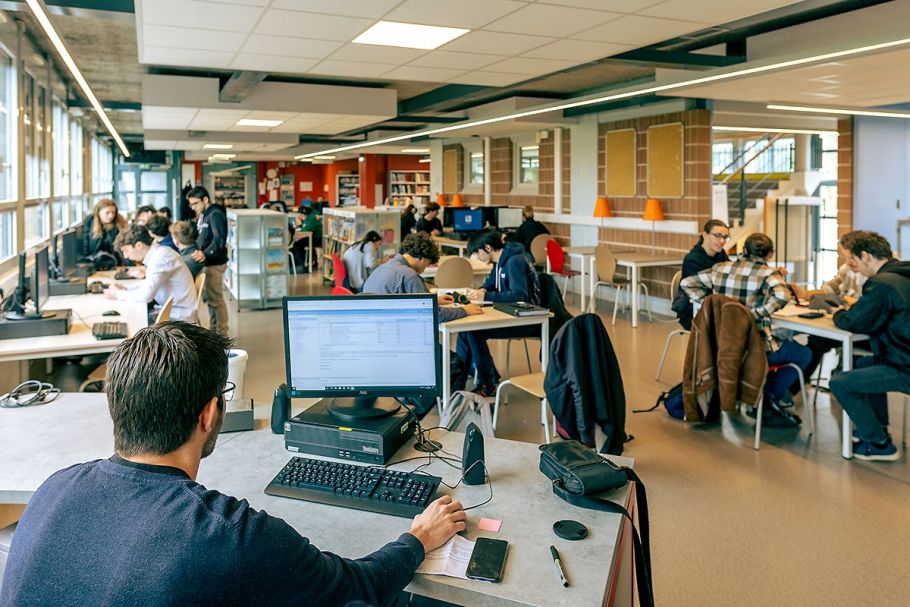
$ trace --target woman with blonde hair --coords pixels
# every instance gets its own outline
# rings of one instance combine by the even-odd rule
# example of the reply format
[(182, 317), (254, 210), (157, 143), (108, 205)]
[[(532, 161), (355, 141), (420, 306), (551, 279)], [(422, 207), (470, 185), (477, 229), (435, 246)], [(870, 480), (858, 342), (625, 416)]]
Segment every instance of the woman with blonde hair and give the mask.
[(101, 252), (105, 252), (115, 256), (119, 259), (114, 247), (114, 241), (119, 233), (127, 227), (127, 222), (119, 213), (116, 203), (111, 199), (105, 198), (98, 201), (93, 209), (92, 216), (87, 220), (84, 230), (84, 254), (89, 257)]

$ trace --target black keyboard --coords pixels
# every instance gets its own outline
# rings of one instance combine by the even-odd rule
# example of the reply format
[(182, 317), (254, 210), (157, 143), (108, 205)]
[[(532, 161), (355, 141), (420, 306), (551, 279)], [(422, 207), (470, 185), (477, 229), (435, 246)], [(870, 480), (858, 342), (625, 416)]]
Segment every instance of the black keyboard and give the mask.
[(441, 479), (434, 476), (319, 460), (302, 457), (293, 457), (264, 490), (266, 494), (376, 512), (409, 518), (421, 513), (434, 498)]
[(92, 332), (94, 337), (101, 340), (108, 339), (119, 339), (128, 337), (128, 327), (126, 323), (113, 321), (105, 321), (101, 322), (95, 322), (92, 326)]

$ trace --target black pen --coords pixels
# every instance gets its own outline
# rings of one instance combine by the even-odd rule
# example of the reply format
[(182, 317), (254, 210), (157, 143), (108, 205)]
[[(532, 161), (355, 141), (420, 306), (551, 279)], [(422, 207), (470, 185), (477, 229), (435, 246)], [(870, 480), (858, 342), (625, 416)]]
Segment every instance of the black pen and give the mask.
[(564, 572), (559, 555), (558, 551), (555, 547), (551, 545), (550, 548), (551, 554), (558, 571), (563, 587), (569, 587), (569, 583), (566, 578)]

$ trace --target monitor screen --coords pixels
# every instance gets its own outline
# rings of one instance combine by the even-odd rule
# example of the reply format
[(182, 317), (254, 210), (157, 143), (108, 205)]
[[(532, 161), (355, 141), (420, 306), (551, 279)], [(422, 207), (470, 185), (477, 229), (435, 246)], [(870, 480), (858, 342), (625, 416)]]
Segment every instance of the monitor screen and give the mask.
[(459, 232), (478, 231), (483, 229), (483, 209), (453, 209), (453, 227), (455, 231)]
[(521, 225), (523, 218), (521, 208), (516, 208), (502, 207), (498, 209), (497, 223), (498, 229), (513, 229), (517, 228)]
[(48, 247), (44, 246), (37, 250), (34, 257), (35, 264), (32, 285), (31, 297), (35, 305), (38, 312), (42, 311), (49, 296), (49, 264)]
[(75, 271), (76, 267), (76, 263), (80, 257), (79, 250), (79, 240), (76, 231), (70, 230), (62, 234), (58, 252), (58, 268), (64, 275), (68, 275)]
[(283, 301), (287, 385), (291, 397), (372, 397), (439, 396), (441, 383), (441, 353), (438, 346), (438, 308), (436, 296), (428, 294), (413, 295), (362, 295), (351, 297), (326, 296), (310, 297), (285, 297)]

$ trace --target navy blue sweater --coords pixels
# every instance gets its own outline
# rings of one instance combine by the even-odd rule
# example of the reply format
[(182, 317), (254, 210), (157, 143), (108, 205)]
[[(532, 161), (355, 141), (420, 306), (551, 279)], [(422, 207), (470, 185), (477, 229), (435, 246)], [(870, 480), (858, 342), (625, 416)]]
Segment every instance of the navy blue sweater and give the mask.
[(341, 605), (360, 600), (372, 605), (390, 604), (411, 579), (424, 554), (420, 541), (407, 533), (363, 559), (351, 560), (320, 551), (282, 520), (253, 509), (244, 501), (204, 488), (179, 469), (130, 463), (116, 457), (77, 465), (55, 473), (40, 487), (25, 510), (14, 537), (0, 597), (0, 606), (137, 606), (148, 607), (202, 605)]
[(531, 259), (525, 250), (524, 246), (516, 242), (506, 242), (499, 260), (494, 266), (484, 283), (483, 287), (486, 291), (485, 300), (495, 302), (528, 302), (536, 305), (540, 303), (540, 288), (539, 279)]

